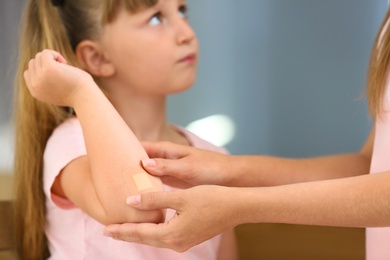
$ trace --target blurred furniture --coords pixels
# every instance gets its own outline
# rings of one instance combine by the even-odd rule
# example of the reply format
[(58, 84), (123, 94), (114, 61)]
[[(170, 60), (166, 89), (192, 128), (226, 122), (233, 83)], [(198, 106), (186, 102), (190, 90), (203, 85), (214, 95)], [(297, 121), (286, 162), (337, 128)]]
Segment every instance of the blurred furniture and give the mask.
[(365, 260), (365, 230), (362, 228), (349, 228), (327, 227), (280, 224), (246, 224), (237, 227), (236, 230), (240, 260), (283, 260), (287, 259), (292, 260), (296, 259), (303, 260), (310, 260), (314, 259), (319, 260)]
[(12, 175), (0, 173), (0, 260), (12, 260), (16, 259), (13, 247), (12, 216), (12, 191), (13, 187), (12, 180)]

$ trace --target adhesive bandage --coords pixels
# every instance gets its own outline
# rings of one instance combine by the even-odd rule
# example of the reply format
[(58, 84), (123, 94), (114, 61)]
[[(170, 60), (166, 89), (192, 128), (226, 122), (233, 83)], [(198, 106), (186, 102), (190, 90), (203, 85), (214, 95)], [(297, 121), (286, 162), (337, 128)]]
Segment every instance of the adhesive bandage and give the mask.
[(123, 171), (123, 176), (129, 189), (132, 194), (135, 194), (140, 192), (154, 187), (153, 183), (149, 175), (148, 174), (143, 172), (135, 174), (132, 174), (133, 171), (134, 173), (134, 169), (129, 169), (124, 172)]
[(139, 191), (145, 190), (153, 187), (153, 185), (149, 177), (146, 173), (140, 173), (132, 176), (136, 186)]

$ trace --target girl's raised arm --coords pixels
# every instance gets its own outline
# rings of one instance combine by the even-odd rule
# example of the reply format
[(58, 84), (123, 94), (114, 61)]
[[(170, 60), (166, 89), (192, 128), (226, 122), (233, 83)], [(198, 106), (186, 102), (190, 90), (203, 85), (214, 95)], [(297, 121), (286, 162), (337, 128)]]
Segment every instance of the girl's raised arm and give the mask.
[(53, 51), (45, 50), (37, 55), (29, 64), (29, 68), (24, 75), (28, 87), (33, 96), (42, 101), (56, 105), (73, 107), (81, 124), (88, 156), (78, 158), (68, 164), (57, 178), (52, 188), (53, 192), (70, 200), (101, 223), (105, 224), (112, 223), (135, 222), (145, 221), (156, 222), (162, 221), (164, 216), (163, 211), (141, 211), (130, 209), (125, 203), (125, 198), (131, 194), (138, 194), (151, 191), (158, 191), (163, 189), (160, 179), (151, 176), (145, 172), (139, 161), (148, 157), (139, 141), (118, 113), (87, 72), (72, 66), (67, 65), (61, 55)]

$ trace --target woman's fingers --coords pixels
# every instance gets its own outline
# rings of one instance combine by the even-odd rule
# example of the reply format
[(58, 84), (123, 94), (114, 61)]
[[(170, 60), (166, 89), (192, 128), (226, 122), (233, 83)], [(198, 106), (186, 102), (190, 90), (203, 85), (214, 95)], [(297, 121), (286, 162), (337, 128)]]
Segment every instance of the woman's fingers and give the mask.
[(181, 201), (182, 196), (181, 195), (181, 189), (176, 191), (158, 192), (153, 192), (141, 194), (130, 196), (125, 200), (127, 204), (142, 210), (150, 210), (163, 209), (170, 208), (175, 210), (180, 211)]

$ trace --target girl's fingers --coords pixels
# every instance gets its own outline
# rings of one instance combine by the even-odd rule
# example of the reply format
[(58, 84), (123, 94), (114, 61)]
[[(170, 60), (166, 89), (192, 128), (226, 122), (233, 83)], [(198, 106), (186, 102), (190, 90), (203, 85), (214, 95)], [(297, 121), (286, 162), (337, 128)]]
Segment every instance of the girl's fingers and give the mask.
[(30, 84), (31, 84), (28, 72), (26, 70), (23, 75), (26, 83), (28, 87)]
[(44, 62), (51, 62), (53, 59), (58, 62), (63, 64), (67, 64), (66, 60), (65, 59), (61, 54), (55, 51), (51, 50), (46, 50), (42, 51), (42, 54)]
[(63, 64), (67, 64), (67, 63), (64, 57), (59, 54), (58, 55), (54, 57), (56, 61)]
[(33, 63), (35, 67), (39, 69), (42, 68), (43, 64), (42, 65), (41, 52), (39, 52), (39, 54), (38, 52), (33, 60), (34, 61)]
[(26, 81), (27, 84), (30, 89), (33, 83), (34, 76), (35, 70), (35, 61), (33, 59), (29, 61), (28, 68), (25, 72), (25, 73), (27, 76), (29, 80), (28, 82)]

